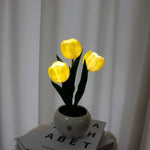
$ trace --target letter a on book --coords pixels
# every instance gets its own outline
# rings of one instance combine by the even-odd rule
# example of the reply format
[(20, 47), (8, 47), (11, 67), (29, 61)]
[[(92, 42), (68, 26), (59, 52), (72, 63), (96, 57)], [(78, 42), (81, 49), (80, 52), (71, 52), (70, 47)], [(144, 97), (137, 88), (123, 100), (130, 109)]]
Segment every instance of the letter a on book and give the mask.
[(94, 127), (99, 128), (99, 124), (97, 123), (96, 123), (91, 127)]

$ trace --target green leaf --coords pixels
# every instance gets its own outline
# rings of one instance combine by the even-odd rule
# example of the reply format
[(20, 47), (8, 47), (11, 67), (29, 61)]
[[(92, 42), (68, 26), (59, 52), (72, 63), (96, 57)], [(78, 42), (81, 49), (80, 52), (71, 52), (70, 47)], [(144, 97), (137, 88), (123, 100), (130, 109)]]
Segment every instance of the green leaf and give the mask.
[(59, 94), (63, 100), (66, 105), (71, 105), (71, 103), (68, 98), (68, 94), (66, 90), (65, 90), (57, 84), (52, 81), (51, 82), (53, 86)]
[(62, 88), (66, 90), (68, 94), (70, 101), (71, 99), (71, 104), (72, 102), (73, 95), (75, 88), (75, 81), (77, 70), (81, 56), (82, 54), (77, 58), (76, 58), (70, 70), (70, 74), (69, 78), (66, 82), (62, 83)]
[(84, 65), (83, 66), (81, 78), (79, 83), (77, 91), (75, 95), (75, 101), (74, 105), (77, 105), (83, 95), (83, 94), (85, 90), (86, 85), (88, 77), (88, 72), (85, 60), (84, 62)]
[(59, 61), (63, 62), (61, 58), (57, 55), (56, 56), (57, 61)]

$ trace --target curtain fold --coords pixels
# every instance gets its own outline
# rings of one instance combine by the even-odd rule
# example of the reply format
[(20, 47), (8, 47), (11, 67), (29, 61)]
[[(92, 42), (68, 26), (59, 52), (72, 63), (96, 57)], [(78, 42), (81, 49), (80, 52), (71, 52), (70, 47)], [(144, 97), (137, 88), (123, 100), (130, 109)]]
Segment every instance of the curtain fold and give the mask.
[[(90, 112), (93, 119), (102, 120), (108, 122), (105, 129), (110, 131), (117, 138), (118, 150), (148, 150), (150, 133), (149, 124), (149, 115), (150, 71), (149, 67), (150, 61), (150, 0), (144, 0), (80, 0), (73, 1), (67, 0), (25, 0), (1, 0), (0, 3), (0, 92), (0, 149), (5, 150), (10, 150), (14, 149), (15, 142), (14, 138), (22, 135), (34, 127), (43, 124), (48, 124), (52, 121), (54, 112), (57, 107), (63, 104), (63, 102), (58, 94), (52, 86), (47, 71), (48, 68), (55, 60), (56, 53), (65, 61), (70, 65), (70, 61), (65, 59), (60, 52), (60, 44), (62, 40), (70, 38), (75, 38), (79, 40), (83, 47), (83, 54), (90, 49), (105, 57), (106, 62), (103, 68), (99, 71), (95, 73), (89, 73), (88, 81), (84, 95), (81, 100), (80, 105), (84, 105)], [(80, 79), (81, 65), (77, 75), (76, 87)]]
[(149, 101), (148, 106), (147, 113), (145, 121), (145, 125), (143, 133), (142, 140), (140, 148), (140, 150), (149, 150), (150, 146), (149, 140), (150, 138), (150, 98), (149, 96)]
[(32, 128), (38, 126), (38, 104), (39, 66), (39, 51), (40, 29), (40, 13), (41, 7), (40, 0), (29, 0), (25, 1), (21, 0), (1, 0), (0, 3), (0, 150), (12, 150), (15, 146), (15, 142), (14, 138), (23, 134), (24, 134)]

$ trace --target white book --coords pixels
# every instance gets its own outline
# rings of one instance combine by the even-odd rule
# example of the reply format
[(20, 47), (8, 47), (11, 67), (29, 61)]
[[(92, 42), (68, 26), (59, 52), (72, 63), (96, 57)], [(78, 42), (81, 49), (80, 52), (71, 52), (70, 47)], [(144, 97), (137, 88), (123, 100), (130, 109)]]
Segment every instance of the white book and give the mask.
[[(113, 149), (114, 141), (113, 139), (109, 138), (108, 137), (104, 135), (100, 141), (98, 146), (96, 150), (112, 150)], [(17, 141), (16, 150), (27, 150), (23, 147), (22, 146), (19, 142), (20, 141)]]
[(17, 142), (16, 149), (14, 150), (25, 150), (21, 148)]
[[(100, 141), (102, 137), (106, 123), (101, 121), (96, 120), (92, 120), (91, 124), (88, 130), (84, 135), (82, 138), (76, 139), (70, 139), (65, 137), (60, 134), (54, 126), (54, 125), (53, 121), (50, 126), (44, 130), (42, 131), (30, 134), (17, 138), (16, 139), (17, 142), (19, 146), (22, 146), (21, 150), (28, 150), (26, 149), (33, 150), (84, 150), (82, 149), (89, 150), (98, 150), (98, 147), (103, 146), (102, 144), (101, 146), (99, 141)], [(104, 144), (104, 142), (102, 143)]]
[(16, 140), (16, 150), (26, 150), (25, 146), (17, 139)]
[[(114, 141), (113, 139), (109, 138), (108, 137), (104, 135), (102, 138), (102, 140), (100, 140), (98, 147), (96, 150), (112, 150), (113, 149)], [(23, 146), (18, 142), (20, 141), (17, 141), (16, 150), (27, 150), (23, 148), (25, 147), (21, 147)]]

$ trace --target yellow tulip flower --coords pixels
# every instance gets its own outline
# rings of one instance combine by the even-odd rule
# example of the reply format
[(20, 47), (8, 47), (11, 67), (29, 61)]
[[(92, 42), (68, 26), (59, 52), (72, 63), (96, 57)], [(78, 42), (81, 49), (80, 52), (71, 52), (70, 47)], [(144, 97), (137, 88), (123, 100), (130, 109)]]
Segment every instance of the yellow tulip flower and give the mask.
[(95, 72), (99, 70), (104, 66), (105, 62), (105, 61), (104, 57), (100, 56), (96, 53), (91, 51), (90, 49), (84, 56), (83, 59), (83, 64), (85, 59), (87, 67), (87, 69), (92, 72)]
[(68, 80), (68, 79), (70, 75), (70, 71), (69, 67), (66, 63), (59, 61), (54, 62), (48, 69), (48, 72), (49, 76), (52, 80), (53, 81), (57, 83), (62, 83)]
[(70, 39), (62, 41), (61, 45), (61, 49), (62, 53), (64, 56), (65, 57), (68, 59), (75, 59), (76, 58), (81, 54), (82, 50), (82, 46), (78, 40), (74, 39)]

